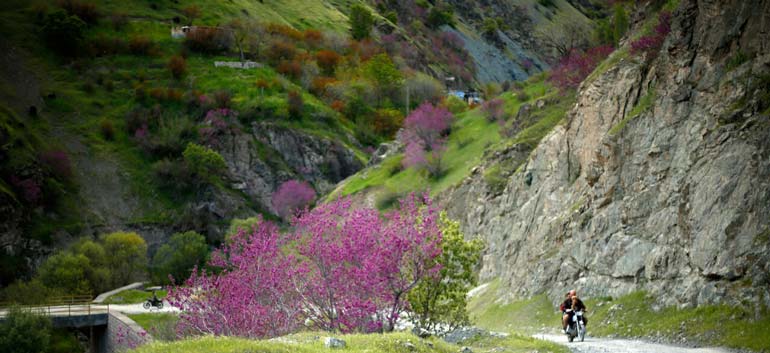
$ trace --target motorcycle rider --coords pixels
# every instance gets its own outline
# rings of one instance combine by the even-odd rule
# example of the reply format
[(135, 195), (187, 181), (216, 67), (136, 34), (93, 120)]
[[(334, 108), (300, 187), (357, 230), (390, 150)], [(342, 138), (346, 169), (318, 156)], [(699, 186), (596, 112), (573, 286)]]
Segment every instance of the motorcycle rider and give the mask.
[[(568, 326), (569, 320), (571, 320), (573, 315), (575, 311), (581, 311), (581, 309), (584, 313), (587, 309), (583, 302), (578, 298), (575, 289), (568, 291), (566, 300), (561, 304), (560, 308), (563, 314), (563, 318), (562, 322), (563, 326), (562, 332), (565, 333)], [(583, 315), (583, 320), (584, 324), (587, 324), (587, 319), (585, 315)]]

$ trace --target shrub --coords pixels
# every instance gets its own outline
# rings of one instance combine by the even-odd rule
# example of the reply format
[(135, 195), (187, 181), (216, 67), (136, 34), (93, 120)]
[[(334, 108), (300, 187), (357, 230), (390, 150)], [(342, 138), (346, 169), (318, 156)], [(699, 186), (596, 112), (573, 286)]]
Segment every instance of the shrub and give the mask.
[(128, 50), (128, 44), (124, 39), (115, 37), (109, 37), (102, 35), (98, 35), (94, 40), (90, 41), (90, 48), (94, 56), (111, 55), (126, 53)]
[(292, 60), (290, 61), (286, 60), (282, 60), (276, 69), (276, 71), (280, 73), (293, 80), (295, 80), (299, 78), (302, 72), (302, 68), (300, 63), (296, 60)]
[(100, 131), (102, 135), (102, 137), (106, 140), (113, 140), (115, 136), (115, 129), (113, 123), (109, 120), (102, 120), (100, 123)]
[(516, 92), (516, 97), (519, 102), (524, 102), (528, 101), (531, 97), (523, 90), (520, 90)]
[(305, 42), (311, 47), (316, 47), (320, 45), (323, 40), (323, 35), (320, 30), (312, 29), (308, 29), (303, 32), (303, 37)]
[(279, 40), (276, 40), (271, 43), (267, 52), (267, 58), (271, 65), (275, 66), (283, 61), (289, 60), (293, 60), (297, 54), (297, 50), (295, 46), (291, 43)]
[(468, 104), (463, 100), (456, 96), (453, 95), (446, 98), (445, 99), (442, 105), (453, 114), (457, 115), (467, 110)]
[(72, 168), (70, 159), (68, 153), (63, 150), (50, 150), (40, 153), (39, 160), (46, 168), (50, 173), (60, 180), (66, 180), (72, 177)]
[(316, 60), (319, 66), (322, 70), (325, 75), (329, 76), (333, 76), (337, 66), (341, 60), (341, 56), (334, 51), (326, 50), (321, 50), (316, 53)]
[(70, 15), (76, 16), (86, 23), (90, 25), (96, 24), (101, 16), (94, 3), (82, 2), (78, 0), (59, 0), (58, 5), (63, 9)]
[(221, 155), (215, 151), (206, 147), (191, 143), (189, 143), (183, 153), (184, 159), (190, 171), (194, 173), (197, 177), (203, 181), (212, 182), (218, 179), (223, 174), (227, 167), (225, 161)]
[(300, 42), (303, 38), (303, 33), (287, 25), (275, 23), (269, 23), (266, 29), (268, 33), (282, 36), (294, 42)]
[(304, 101), (300, 92), (294, 91), (289, 91), (287, 97), (287, 105), (289, 116), (293, 119), (299, 119), (302, 117), (304, 110)]
[(625, 34), (629, 26), (629, 21), (628, 16), (625, 11), (621, 3), (616, 3), (614, 9), (613, 22), (613, 26), (612, 45), (617, 46), (620, 41)]
[(228, 90), (219, 90), (215, 92), (214, 91), (213, 95), (213, 102), (216, 107), (221, 109), (230, 108), (232, 104), (232, 93)]
[(162, 245), (158, 250), (153, 258), (152, 267), (153, 281), (156, 283), (173, 283), (169, 276), (175, 280), (181, 281), (188, 278), (194, 268), (204, 265), (208, 254), (208, 248), (204, 236), (192, 231), (181, 233), (176, 233), (172, 235), (168, 242)]
[(191, 5), (182, 9), (182, 13), (185, 17), (187, 20), (188, 25), (192, 25), (194, 20), (200, 17), (201, 16), (201, 12), (200, 8), (196, 5)]
[(171, 57), (168, 63), (168, 68), (172, 75), (173, 79), (181, 79), (185, 75), (186, 71), (186, 60), (180, 56), (176, 55)]
[(149, 38), (141, 35), (137, 35), (130, 38), (128, 46), (130, 53), (134, 55), (149, 55), (153, 53), (155, 49), (155, 45), (153, 41)]
[[(59, 252), (47, 258), (41, 265), (38, 270), (38, 275), (41, 281), (46, 287), (61, 289), (68, 293), (79, 294), (93, 294), (94, 289), (101, 283), (94, 282), (98, 279), (92, 274), (94, 269), (89, 258), (82, 254), (76, 254), (69, 252)], [(99, 278), (99, 280), (104, 280), (104, 278)]]
[(125, 13), (117, 12), (119, 13), (114, 13), (109, 16), (110, 23), (112, 26), (114, 30), (118, 31), (123, 29), (128, 22), (128, 18), (126, 14)]
[(147, 246), (143, 238), (135, 232), (116, 232), (105, 235), (101, 238), (104, 248), (107, 267), (112, 271), (112, 287), (119, 287), (145, 278), (148, 261), (147, 260)]
[(449, 219), (443, 211), (440, 215), (439, 226), (442, 234), (441, 253), (435, 260), (440, 268), (438, 275), (425, 277), (407, 295), (413, 315), (410, 315), (410, 320), (416, 327), (436, 334), (451, 331), (460, 326), (468, 325), (470, 321), (466, 310), (467, 304), (467, 292), (477, 285), (477, 278), (474, 270), (479, 262), (484, 245), (480, 239), (466, 240), (460, 229), (459, 222)]
[(449, 6), (439, 4), (434, 6), (429, 10), (427, 18), (427, 22), (428, 26), (434, 29), (444, 25), (454, 26), (455, 23), (453, 9)]
[(384, 108), (376, 111), (374, 115), (373, 123), (374, 127), (374, 132), (382, 136), (390, 138), (394, 137), (396, 133), (400, 128), (404, 119), (403, 113), (395, 109)]
[(564, 90), (576, 88), (594, 69), (594, 68), (612, 52), (613, 48), (609, 46), (600, 46), (589, 49), (585, 52), (577, 50), (573, 50), (566, 56), (554, 67), (548, 80), (560, 89)]
[(76, 55), (83, 39), (86, 25), (84, 22), (75, 16), (71, 16), (61, 11), (57, 11), (48, 15), (43, 22), (42, 31), (48, 46), (60, 54), (70, 56)]
[(653, 33), (645, 35), (630, 43), (631, 49), (631, 53), (635, 55), (640, 54), (644, 54), (648, 59), (652, 59), (658, 52), (670, 30), (670, 21), (671, 13), (663, 11), (658, 15), (658, 22), (654, 29)]
[(286, 220), (288, 220), (299, 212), (304, 210), (308, 206), (315, 200), (316, 195), (315, 191), (308, 183), (295, 180), (290, 180), (281, 184), (272, 196), (272, 205), (277, 215)]
[(232, 36), (225, 31), (218, 28), (201, 27), (197, 27), (188, 33), (185, 38), (184, 45), (188, 50), (209, 54), (215, 54), (220, 53), (229, 49), (232, 43)]
[(52, 323), (50, 319), (42, 315), (16, 307), (12, 307), (7, 313), (5, 319), (0, 325), (0, 352), (30, 353), (49, 352), (52, 330)]
[(404, 123), (404, 130), (399, 138), (406, 146), (403, 162), (405, 167), (425, 168), (431, 176), (437, 177), (443, 171), (442, 158), (445, 151), (445, 136), (448, 132), (453, 117), (451, 112), (442, 107), (436, 107), (426, 102), (410, 113)]
[(494, 98), (483, 103), (481, 109), (485, 114), (488, 121), (492, 122), (497, 121), (506, 121), (505, 102), (502, 98)]
[(351, 27), (351, 34), (354, 39), (359, 40), (364, 39), (369, 37), (374, 22), (374, 18), (368, 8), (360, 4), (354, 4), (350, 9), (350, 14), (349, 18)]

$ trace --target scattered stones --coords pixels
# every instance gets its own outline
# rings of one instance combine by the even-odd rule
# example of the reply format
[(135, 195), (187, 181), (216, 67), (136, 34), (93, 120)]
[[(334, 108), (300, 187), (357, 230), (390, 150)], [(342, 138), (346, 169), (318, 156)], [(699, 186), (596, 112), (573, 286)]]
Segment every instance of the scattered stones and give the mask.
[(346, 342), (343, 340), (338, 338), (332, 337), (327, 337), (324, 339), (324, 343), (325, 347), (330, 348), (334, 348), (334, 349), (338, 348), (342, 348), (346, 347)]
[(474, 352), (470, 349), (472, 348), (467, 347), (463, 347), (457, 352), (462, 353), (472, 353)]

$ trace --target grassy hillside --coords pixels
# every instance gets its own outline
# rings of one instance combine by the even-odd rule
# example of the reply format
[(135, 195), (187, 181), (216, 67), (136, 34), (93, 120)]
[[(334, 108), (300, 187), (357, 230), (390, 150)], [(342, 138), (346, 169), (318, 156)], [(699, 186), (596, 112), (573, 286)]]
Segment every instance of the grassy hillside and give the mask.
[[(457, 115), (447, 142), (447, 147), (444, 157), (444, 171), (439, 177), (433, 177), (412, 168), (405, 168), (401, 165), (402, 155), (390, 157), (377, 166), (365, 170), (345, 180), (330, 197), (360, 193), (374, 194), (379, 208), (387, 207), (400, 196), (410, 192), (429, 189), (432, 195), (438, 194), (457, 184), (470, 174), (471, 170), (483, 161), (484, 156), (512, 144), (521, 144), (533, 149), (540, 140), (565, 118), (566, 112), (574, 102), (574, 93), (561, 93), (546, 82), (544, 75), (539, 75), (523, 83), (520, 88), (504, 93), (499, 96), (505, 103), (504, 107), (508, 118), (502, 126), (500, 122), (488, 120), (481, 106)], [(529, 116), (515, 117), (523, 104), (534, 106), (539, 100), (547, 103), (542, 110), (538, 110)]]

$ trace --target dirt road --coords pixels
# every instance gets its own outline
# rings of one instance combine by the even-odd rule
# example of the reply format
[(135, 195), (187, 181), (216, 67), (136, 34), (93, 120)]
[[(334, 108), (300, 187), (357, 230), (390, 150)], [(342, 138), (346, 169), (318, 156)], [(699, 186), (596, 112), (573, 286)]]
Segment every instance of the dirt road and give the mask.
[(533, 337), (550, 341), (568, 346), (572, 352), (579, 353), (727, 353), (730, 351), (719, 348), (687, 348), (646, 342), (635, 340), (586, 337), (585, 342), (578, 342), (568, 343), (566, 336), (562, 335), (548, 334), (538, 334)]

